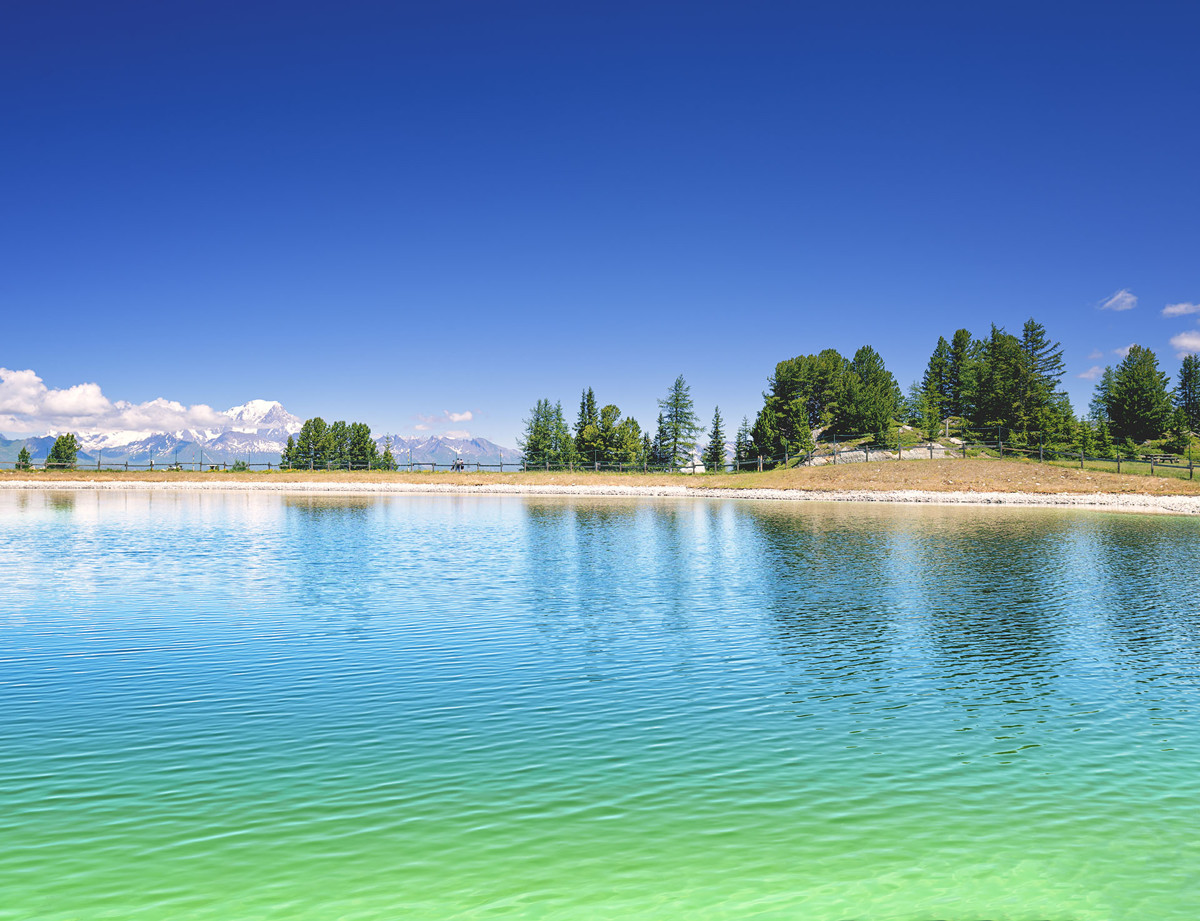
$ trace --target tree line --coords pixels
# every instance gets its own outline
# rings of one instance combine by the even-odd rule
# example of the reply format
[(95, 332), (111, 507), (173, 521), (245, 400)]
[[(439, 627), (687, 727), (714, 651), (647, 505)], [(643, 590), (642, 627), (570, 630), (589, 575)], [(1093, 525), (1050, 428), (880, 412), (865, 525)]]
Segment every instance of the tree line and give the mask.
[[(1062, 384), (1065, 368), (1062, 343), (1052, 339), (1043, 325), (1031, 317), (1017, 335), (993, 324), (982, 338), (963, 328), (937, 340), (922, 377), (903, 392), (876, 349), (865, 344), (849, 359), (833, 349), (786, 359), (776, 365), (753, 423), (744, 417), (733, 438), (734, 461), (740, 464), (762, 457), (770, 462), (814, 450), (818, 436), (825, 442), (866, 437), (876, 443), (895, 446), (898, 426), (908, 425), (930, 439), (951, 434), (976, 440), (1074, 449), (1104, 455), (1119, 450), (1132, 454), (1139, 444), (1171, 437), (1166, 446), (1182, 452), (1200, 427), (1200, 357), (1184, 356), (1174, 388), (1151, 350), (1134, 345), (1117, 366), (1104, 369), (1086, 417), (1077, 418)], [(540, 399), (527, 420), (519, 444), (530, 464), (618, 466), (677, 469), (693, 462), (701, 429), (684, 377), (679, 376), (659, 404), (660, 412), (653, 436), (611, 404), (598, 408), (592, 388), (584, 389), (573, 429), (566, 420), (561, 404)], [(708, 469), (719, 469), (726, 463), (724, 421), (717, 407), (701, 458)]]
[[(624, 416), (616, 404), (599, 405), (591, 386), (582, 391), (574, 427), (568, 424), (560, 401), (538, 400), (526, 421), (518, 445), (528, 464), (533, 466), (570, 467), (578, 466), (677, 469), (693, 463), (698, 437), (702, 431), (688, 385), (681, 374), (670, 386), (665, 396), (658, 401), (659, 411), (653, 435), (631, 416)], [(723, 444), (718, 408), (714, 418), (716, 438), (710, 433), (709, 443)], [(722, 446), (720, 463), (725, 463)]]
[(372, 436), (370, 427), (364, 423), (337, 421), (327, 424), (322, 417), (306, 419), (296, 437), (289, 436), (281, 457), (281, 466), (302, 469), (370, 469), (393, 470), (397, 467), (389, 444), (381, 454)]

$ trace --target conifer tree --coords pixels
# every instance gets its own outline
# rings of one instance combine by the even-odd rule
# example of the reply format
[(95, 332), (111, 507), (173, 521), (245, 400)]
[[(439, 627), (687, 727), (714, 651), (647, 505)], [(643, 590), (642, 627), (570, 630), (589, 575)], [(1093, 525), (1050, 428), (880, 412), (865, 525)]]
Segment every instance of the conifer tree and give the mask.
[(748, 418), (744, 416), (738, 428), (735, 438), (734, 446), (735, 454), (735, 463), (739, 470), (741, 465), (751, 459), (753, 448), (753, 443), (751, 439), (751, 428)]
[(378, 463), (379, 457), (378, 447), (371, 438), (371, 430), (367, 424), (357, 422), (349, 424), (347, 438), (347, 452), (349, 461), (354, 469), (369, 469)]
[(920, 419), (930, 411), (940, 418), (950, 415), (949, 408), (952, 402), (953, 394), (951, 371), (951, 347), (944, 337), (939, 337), (936, 347), (930, 358), (919, 389), (923, 395), (925, 404), (917, 415)]
[(581, 455), (589, 455), (591, 448), (590, 444), (586, 450), (582, 438), (584, 432), (590, 426), (599, 427), (600, 420), (596, 401), (593, 390), (589, 387), (582, 392), (578, 414), (574, 432), (578, 450)]
[(849, 373), (845, 376), (839, 415), (835, 422), (837, 429), (848, 435), (869, 434), (881, 442), (887, 442), (900, 406), (900, 389), (893, 376), (886, 368), (881, 357), (872, 347), (863, 345), (855, 354)]
[(289, 469), (295, 465), (296, 447), (296, 443), (293, 436), (289, 434), (286, 445), (282, 453), (281, 460), (281, 466), (288, 467)]
[(22, 470), (26, 470), (30, 469), (32, 465), (30, 453), (27, 446), (23, 445), (18, 455), (15, 469)]
[(58, 437), (50, 450), (46, 463), (46, 468), (67, 469), (72, 469), (76, 467), (79, 447), (76, 437), (72, 432)]
[(1159, 371), (1156, 356), (1152, 351), (1134, 344), (1113, 374), (1110, 390), (1107, 395), (1107, 412), (1115, 438), (1137, 442), (1161, 437), (1170, 424), (1172, 408), (1167, 389), (1168, 377)]
[(394, 471), (397, 467), (392, 448), (392, 438), (390, 434), (386, 437), (385, 444), (385, 448), (380, 459), (379, 464), (380, 469), (387, 471)]
[(707, 472), (723, 472), (725, 464), (725, 437), (723, 429), (723, 422), (718, 405), (715, 409), (711, 428), (709, 432), (708, 443), (702, 458)]
[(967, 329), (959, 329), (954, 334), (951, 341), (948, 362), (949, 394), (948, 405), (944, 408), (947, 416), (965, 418), (972, 416), (975, 401), (978, 395), (978, 375), (980, 356), (982, 346), (971, 335)]
[(1182, 412), (1186, 426), (1193, 433), (1200, 433), (1200, 358), (1195, 354), (1190, 354), (1183, 357), (1179, 374), (1179, 381), (1175, 391), (1175, 406)]
[(668, 466), (667, 446), (668, 438), (663, 414), (660, 412), (657, 419), (655, 436), (652, 442), (649, 463), (653, 466), (659, 468)]
[(308, 468), (324, 468), (326, 463), (325, 450), (328, 427), (322, 417), (314, 417), (304, 422), (298, 435), (295, 443), (292, 461), (293, 467)]
[(677, 468), (691, 463), (696, 442), (696, 437), (700, 430), (699, 420), (695, 413), (689, 386), (680, 374), (671, 386), (666, 397), (659, 401), (660, 408), (665, 428), (664, 448), (668, 459), (668, 467)]

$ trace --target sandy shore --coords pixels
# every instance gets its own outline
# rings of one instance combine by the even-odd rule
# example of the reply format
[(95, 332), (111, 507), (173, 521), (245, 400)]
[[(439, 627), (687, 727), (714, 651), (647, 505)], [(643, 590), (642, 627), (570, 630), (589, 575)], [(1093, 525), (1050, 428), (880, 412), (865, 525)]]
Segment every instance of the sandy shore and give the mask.
[(700, 498), (752, 500), (1026, 507), (1064, 507), (1129, 512), (1200, 515), (1200, 496), (1099, 493), (1048, 493), (969, 491), (773, 489), (755, 488), (738, 489), (675, 485), (616, 485), (496, 484), (478, 485), (437, 483), (293, 482), (173, 480), (169, 481), (76, 480), (0, 480), (0, 490), (193, 491), (258, 491), (274, 493), (368, 495), (429, 494), (621, 497)]

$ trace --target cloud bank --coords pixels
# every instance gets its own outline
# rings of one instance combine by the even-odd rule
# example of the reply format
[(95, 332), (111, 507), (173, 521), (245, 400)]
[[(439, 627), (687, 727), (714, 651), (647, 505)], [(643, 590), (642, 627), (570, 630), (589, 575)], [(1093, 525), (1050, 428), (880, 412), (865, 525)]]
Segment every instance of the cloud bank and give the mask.
[(1179, 303), (1165, 306), (1162, 312), (1162, 317), (1175, 317), (1200, 313), (1200, 304), (1192, 303)]
[(1101, 377), (1104, 369), (1100, 366), (1096, 365), (1083, 372), (1078, 375), (1078, 378), (1091, 381)]
[(187, 429), (202, 429), (230, 424), (228, 417), (206, 405), (200, 404), (189, 406), (161, 398), (139, 404), (110, 400), (96, 383), (82, 383), (63, 389), (50, 389), (34, 371), (0, 368), (0, 430), (20, 433), (54, 431), (67, 431), (95, 433), (177, 431)]

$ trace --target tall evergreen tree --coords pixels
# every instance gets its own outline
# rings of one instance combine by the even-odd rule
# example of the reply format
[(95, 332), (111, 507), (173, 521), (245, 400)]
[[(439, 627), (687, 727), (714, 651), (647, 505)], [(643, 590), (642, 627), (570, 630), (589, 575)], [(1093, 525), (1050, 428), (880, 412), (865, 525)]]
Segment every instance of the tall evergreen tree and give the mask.
[(348, 459), (354, 469), (370, 469), (378, 463), (379, 459), (378, 447), (372, 439), (370, 427), (364, 423), (355, 422), (350, 424), (348, 428)]
[(951, 346), (944, 337), (940, 337), (930, 358), (920, 388), (926, 405), (922, 407), (921, 417), (928, 412), (934, 413), (939, 419), (951, 415), (949, 409), (953, 401), (952, 362)]
[(326, 431), (321, 450), (324, 465), (336, 469), (346, 469), (349, 458), (349, 429), (345, 421), (340, 420), (331, 423)]
[(667, 450), (667, 444), (669, 439), (663, 414), (660, 412), (657, 419), (655, 435), (651, 445), (651, 453), (649, 459), (649, 464), (657, 468), (663, 468), (669, 466), (669, 462)]
[(1050, 435), (1060, 432), (1068, 425), (1073, 417), (1068, 408), (1065, 419), (1062, 412), (1063, 403), (1060, 385), (1065, 369), (1061, 344), (1048, 339), (1044, 327), (1031, 318), (1024, 324), (1020, 344), (1023, 360), (1019, 382), (1020, 417), (1017, 421), (1023, 433), (1032, 431)]
[(753, 443), (751, 436), (751, 428), (748, 418), (744, 416), (737, 430), (734, 446), (735, 450), (735, 463), (739, 466), (752, 459)]
[(293, 456), (293, 466), (301, 468), (325, 468), (327, 459), (325, 453), (328, 426), (322, 417), (313, 417), (304, 422), (296, 439)]
[(944, 408), (948, 417), (967, 418), (973, 414), (974, 403), (978, 393), (978, 374), (982, 345), (973, 338), (967, 329), (959, 329), (954, 334), (951, 341), (948, 362), (949, 394), (948, 404)]
[(392, 438), (390, 434), (386, 437), (385, 444), (385, 448), (380, 459), (379, 464), (380, 469), (387, 471), (395, 471), (397, 467), (392, 448)]
[(593, 390), (589, 387), (582, 392), (579, 410), (574, 431), (577, 452), (583, 460), (598, 454), (599, 445), (597, 441), (600, 419), (596, 401)]
[(1195, 354), (1188, 354), (1183, 357), (1179, 374), (1179, 381), (1175, 391), (1175, 406), (1182, 412), (1186, 426), (1193, 433), (1200, 434), (1200, 358)]
[(971, 421), (974, 428), (987, 436), (997, 433), (1003, 438), (1016, 427), (1023, 414), (1023, 381), (1025, 362), (1019, 339), (993, 324), (989, 338), (984, 342), (977, 369), (977, 388)]
[(881, 357), (872, 347), (864, 345), (857, 351), (851, 364), (850, 373), (846, 376), (840, 414), (835, 423), (838, 430), (848, 435), (869, 434), (881, 442), (890, 441), (889, 435), (900, 408), (901, 392), (893, 375), (887, 370)]
[(282, 453), (281, 460), (281, 466), (290, 468), (295, 465), (295, 457), (296, 445), (295, 438), (289, 433), (286, 445)]
[(23, 445), (18, 455), (15, 469), (22, 470), (26, 470), (30, 469), (32, 465), (31, 456), (27, 446)]
[(1107, 398), (1107, 415), (1117, 439), (1138, 442), (1161, 437), (1170, 424), (1172, 409), (1167, 389), (1168, 377), (1158, 369), (1157, 356), (1150, 350), (1134, 344), (1114, 372)]
[(528, 464), (538, 466), (562, 467), (572, 462), (575, 456), (573, 439), (563, 415), (561, 401), (552, 405), (548, 399), (542, 399), (537, 402), (525, 424), (525, 430), (518, 442)]
[(723, 472), (725, 463), (725, 437), (723, 429), (723, 422), (718, 405), (715, 410), (706, 448), (704, 452), (702, 460), (708, 472)]
[(696, 442), (696, 436), (701, 430), (690, 393), (690, 389), (682, 375), (675, 379), (666, 397), (658, 401), (665, 427), (666, 440), (664, 442), (669, 467), (677, 468), (691, 463)]
[(66, 469), (72, 469), (76, 467), (79, 447), (76, 437), (72, 432), (58, 437), (51, 448), (46, 463), (47, 468)]

